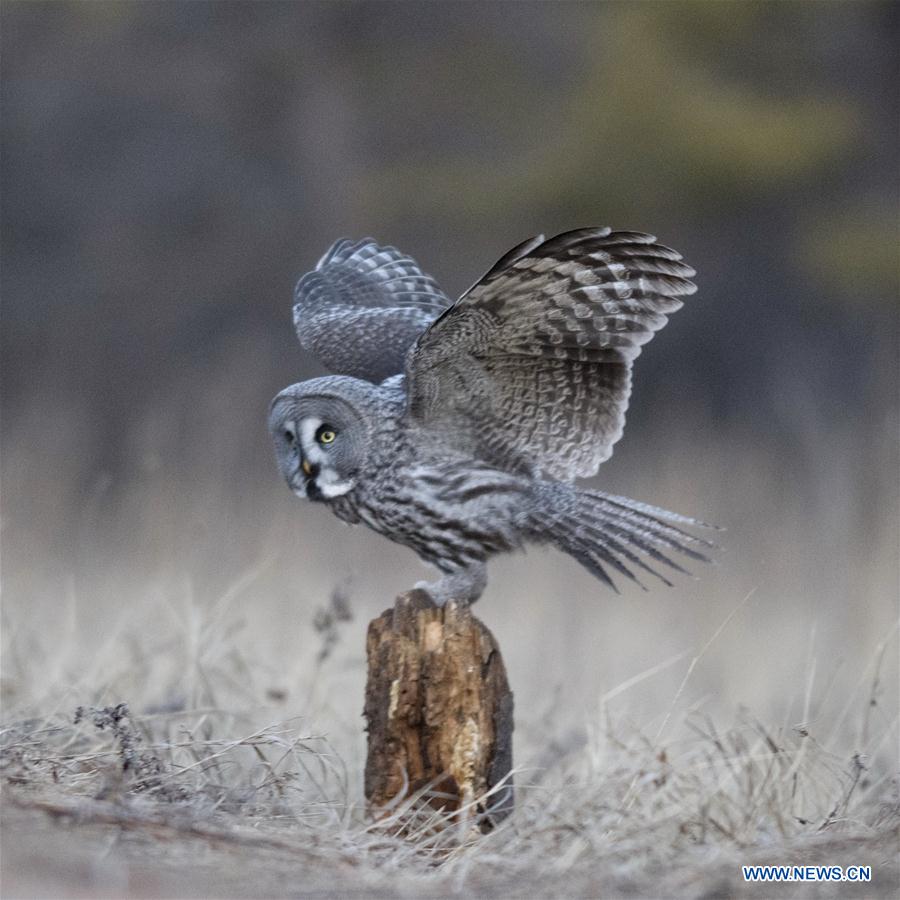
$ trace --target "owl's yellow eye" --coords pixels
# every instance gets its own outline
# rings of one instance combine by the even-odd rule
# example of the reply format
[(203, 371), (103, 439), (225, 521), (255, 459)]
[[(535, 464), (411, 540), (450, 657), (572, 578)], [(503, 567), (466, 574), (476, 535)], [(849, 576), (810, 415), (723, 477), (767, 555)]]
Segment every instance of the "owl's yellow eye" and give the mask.
[(317, 430), (316, 437), (317, 442), (324, 445), (334, 442), (337, 433), (330, 427), (323, 425)]

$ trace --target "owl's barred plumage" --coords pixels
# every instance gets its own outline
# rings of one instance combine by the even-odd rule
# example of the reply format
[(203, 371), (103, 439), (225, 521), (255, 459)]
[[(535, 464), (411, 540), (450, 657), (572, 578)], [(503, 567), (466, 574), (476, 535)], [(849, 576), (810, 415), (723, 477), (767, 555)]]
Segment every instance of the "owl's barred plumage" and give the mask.
[(300, 278), (295, 290), (294, 322), (301, 344), (316, 354), (331, 370), (376, 382), (402, 371), (406, 352), (411, 344), (450, 303), (433, 279), (420, 271), (415, 261), (391, 247), (380, 247), (370, 240), (355, 242), (345, 239), (337, 241), (320, 260), (315, 269)]
[(702, 548), (714, 546), (679, 526), (704, 524), (627, 498), (574, 488), (573, 479), (594, 475), (622, 433), (631, 384), (631, 366), (642, 347), (695, 290), (692, 268), (650, 235), (593, 228), (568, 232), (548, 240), (533, 238), (510, 251), (453, 305), (412, 259), (372, 241), (339, 241), (296, 286), (295, 324), (302, 344), (341, 373), (290, 386), (273, 400), (270, 423), (281, 470), (296, 494), (325, 502), (344, 521), (363, 524), (412, 549), (444, 574), (439, 582), (427, 586), (436, 600), (477, 599), (486, 584), (485, 563), (491, 556), (533, 543), (553, 543), (614, 589), (612, 571), (638, 582), (636, 569), (670, 583), (658, 568), (684, 571), (672, 553), (703, 560)]

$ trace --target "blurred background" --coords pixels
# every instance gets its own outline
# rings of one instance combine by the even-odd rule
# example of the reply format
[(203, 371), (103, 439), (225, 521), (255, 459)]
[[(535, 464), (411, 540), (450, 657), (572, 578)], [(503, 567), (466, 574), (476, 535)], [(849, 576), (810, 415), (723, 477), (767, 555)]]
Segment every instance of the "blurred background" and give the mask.
[[(6, 708), (122, 696), (143, 709), (222, 701), (224, 691), (292, 713), (312, 714), (359, 749), (365, 623), (426, 573), (412, 553), (294, 499), (277, 474), (265, 424), (269, 400), (282, 386), (322, 372), (296, 343), (291, 324), (292, 286), (336, 238), (372, 236), (411, 254), (455, 296), (513, 245), (532, 234), (597, 224), (653, 232), (697, 267), (699, 290), (639, 358), (627, 432), (595, 485), (725, 525), (718, 565), (669, 590), (607, 592), (564, 555), (540, 551), (496, 561), (479, 612), (503, 646), (518, 704), (519, 746), (541, 746), (542, 715), (563, 709), (576, 730), (616, 686), (658, 665), (661, 670), (616, 699), (621, 716), (659, 722), (693, 654), (730, 618), (693, 673), (685, 701), (715, 711), (744, 705), (789, 727), (810, 720), (840, 726), (872, 683), (882, 640), (879, 704), (865, 728), (887, 734), (896, 715), (897, 523), (898, 5), (894, 3), (379, 3), (51, 3), (5, 2), (2, 8), (2, 411), (3, 689)], [(313, 619), (338, 584), (356, 614), (325, 661)]]

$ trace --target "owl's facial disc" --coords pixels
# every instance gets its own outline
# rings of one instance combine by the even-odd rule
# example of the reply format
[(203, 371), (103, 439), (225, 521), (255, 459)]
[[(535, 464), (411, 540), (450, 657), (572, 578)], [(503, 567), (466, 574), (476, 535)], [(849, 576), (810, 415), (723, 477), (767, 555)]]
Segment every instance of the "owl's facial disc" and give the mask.
[(318, 417), (306, 417), (299, 422), (299, 437), (301, 460), (300, 467), (305, 477), (305, 494), (307, 498), (316, 501), (322, 501), (336, 498), (349, 492), (355, 485), (355, 478), (343, 476), (340, 470), (341, 456), (341, 441), (340, 430)]
[[(292, 492), (301, 498), (324, 502), (343, 496), (356, 487), (366, 454), (368, 432), (365, 419), (352, 404), (337, 396), (311, 390), (314, 381), (288, 387), (274, 399), (270, 410), (269, 425), (280, 470)], [(328, 376), (329, 388), (334, 378)]]

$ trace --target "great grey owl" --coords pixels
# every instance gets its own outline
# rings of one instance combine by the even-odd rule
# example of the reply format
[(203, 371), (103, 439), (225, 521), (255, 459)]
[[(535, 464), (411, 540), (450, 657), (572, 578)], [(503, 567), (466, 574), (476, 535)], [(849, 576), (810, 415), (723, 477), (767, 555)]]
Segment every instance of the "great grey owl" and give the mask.
[(486, 559), (532, 542), (549, 543), (566, 552), (614, 590), (611, 570), (636, 581), (633, 569), (648, 571), (669, 584), (653, 565), (684, 571), (670, 557), (672, 551), (705, 560), (698, 547), (713, 545), (677, 526), (704, 523), (629, 499), (574, 487), (573, 480), (594, 475), (622, 434), (634, 358), (695, 289), (692, 267), (649, 234), (585, 227), (545, 240), (543, 234), (514, 247), (454, 303), (408, 256), (370, 240), (339, 240), (295, 287), (294, 322), (300, 343), (336, 373), (286, 387), (272, 402), (269, 423), (280, 469), (295, 495), (324, 503), (345, 523), (361, 523), (414, 550), (443, 574), (439, 581), (421, 585), (439, 605), (452, 598), (474, 602), (486, 587)]

